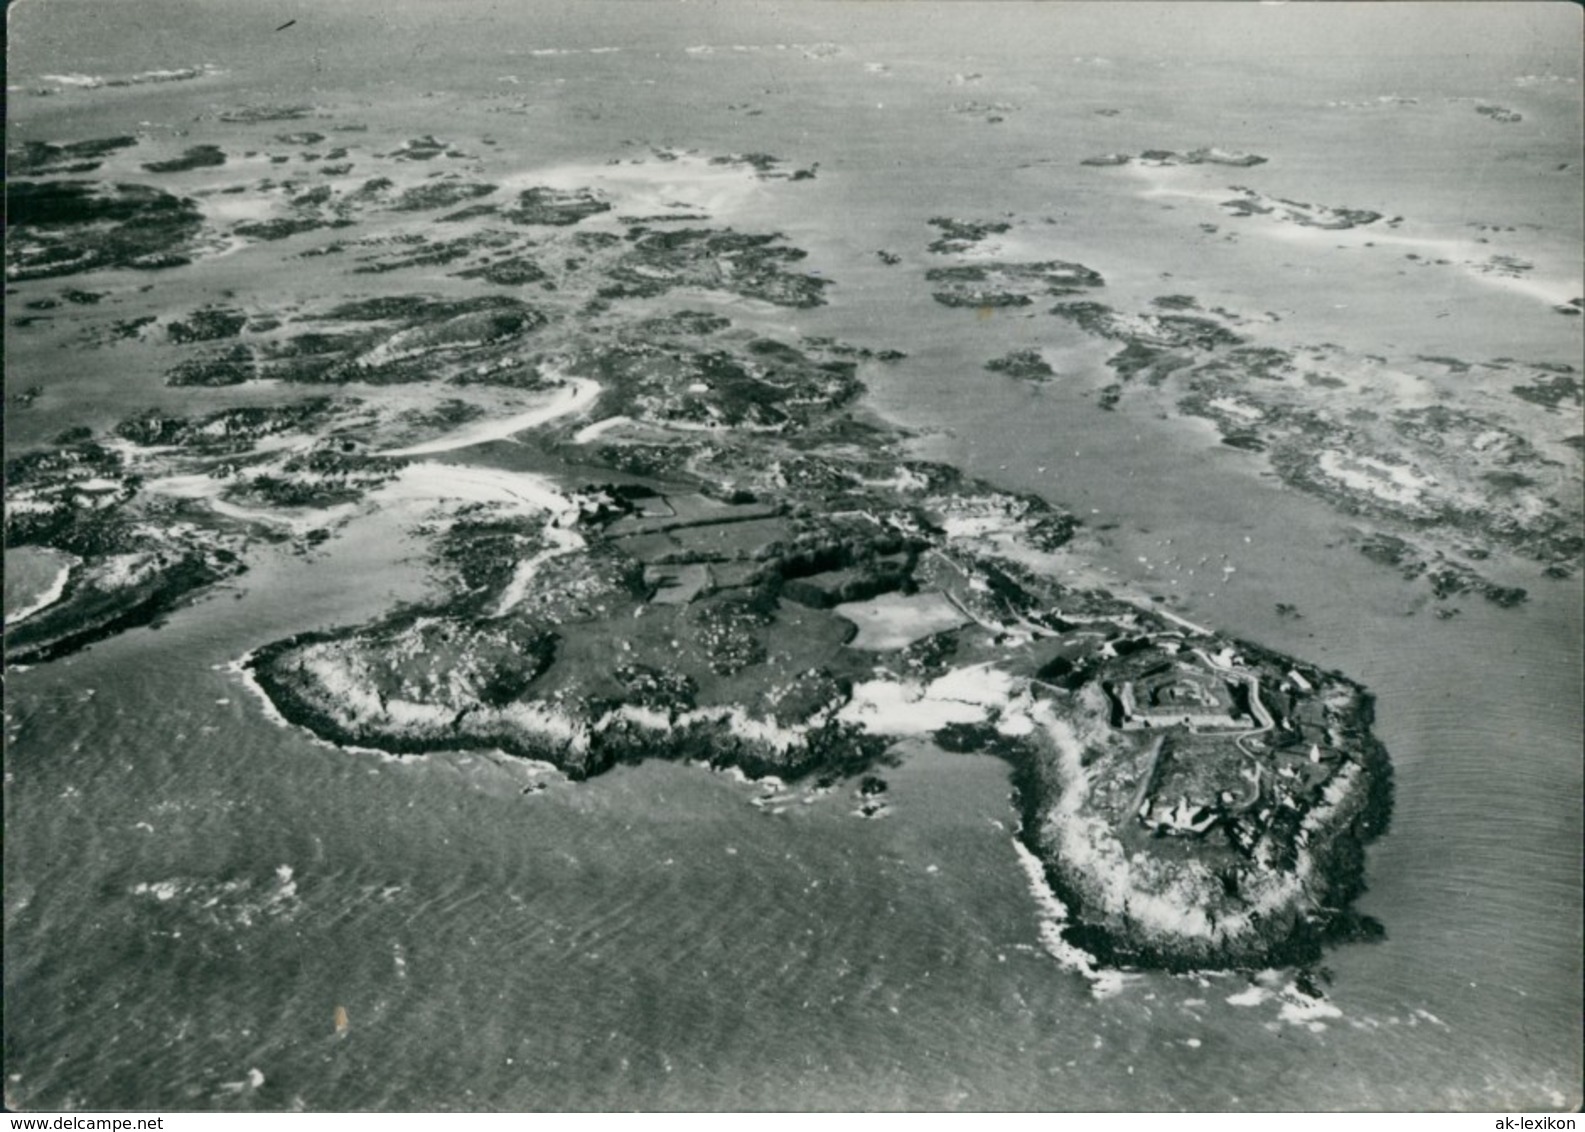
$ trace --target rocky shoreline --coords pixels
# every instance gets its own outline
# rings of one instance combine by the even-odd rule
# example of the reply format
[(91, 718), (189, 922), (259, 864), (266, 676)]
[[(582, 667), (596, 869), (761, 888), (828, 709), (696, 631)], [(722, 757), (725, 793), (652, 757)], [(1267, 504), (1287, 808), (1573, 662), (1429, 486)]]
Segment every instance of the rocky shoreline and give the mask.
[[(1015, 795), (1021, 818), (1019, 838), (1041, 862), (1051, 890), (1073, 914), (1062, 929), (1062, 937), (1101, 967), (1181, 971), (1313, 966), (1322, 959), (1326, 948), (1347, 942), (1370, 942), (1386, 935), (1381, 923), (1349, 907), (1366, 889), (1366, 848), (1390, 823), (1393, 796), (1390, 760), (1380, 743), (1368, 738), (1357, 750), (1359, 772), (1330, 806), (1312, 812), (1321, 819), (1309, 827), (1305, 860), (1293, 862), (1303, 879), (1293, 882), (1284, 900), (1250, 914), (1217, 880), (1217, 888), (1202, 892), (1198, 907), (1216, 907), (1238, 928), (1218, 930), (1214, 918), (1206, 930), (1176, 930), (1156, 924), (1142, 924), (1112, 900), (1118, 877), (1088, 861), (1063, 852), (1051, 832), (1055, 799), (1084, 785), (1068, 776), (1050, 749), (1013, 756)], [(1371, 704), (1366, 694), (1360, 709), (1368, 720)]]

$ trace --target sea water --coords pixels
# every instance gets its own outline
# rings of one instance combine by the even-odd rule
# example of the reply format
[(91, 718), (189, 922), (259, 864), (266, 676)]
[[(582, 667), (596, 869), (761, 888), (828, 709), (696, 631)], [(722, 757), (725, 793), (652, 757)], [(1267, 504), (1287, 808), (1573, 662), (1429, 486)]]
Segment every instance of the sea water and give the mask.
[[(1092, 152), (1216, 144), (1265, 152), (1299, 198), (1389, 210), (1454, 228), (1471, 221), (1524, 225), (1532, 259), (1579, 244), (1578, 183), (1538, 180), (1578, 146), (1578, 94), (1509, 82), (1556, 64), (1533, 36), (1457, 64), (1342, 54), (1279, 62), (1221, 59), (1210, 37), (1123, 30), (1095, 16), (1047, 25), (1035, 7), (908, 7), (912, 21), (830, 5), (743, 8), (731, 16), (618, 4), (500, 13), (453, 6), (317, 6), (286, 33), (244, 5), (140, 5), (136, 35), (106, 8), (60, 5), (13, 44), (13, 82), (70, 70), (117, 74), (210, 61), (225, 73), (207, 82), (16, 100), (24, 137), (95, 137), (135, 127), (178, 130), (219, 105), (311, 99), (391, 142), (424, 134), (497, 138), (500, 171), (642, 153), (651, 143), (822, 162), (816, 183), (767, 189), (732, 218), (742, 229), (783, 229), (836, 284), (820, 311), (734, 311), (741, 321), (907, 351), (906, 363), (865, 369), (868, 409), (918, 433), (916, 449), (1010, 488), (1037, 490), (1087, 519), (1086, 552), (1102, 576), (1197, 620), (1343, 671), (1371, 687), (1397, 779), (1393, 829), (1372, 848), (1363, 909), (1386, 925), (1385, 941), (1333, 949), (1323, 1006), (1289, 989), (1290, 975), (1136, 975), (1099, 989), (1043, 947), (1044, 904), (1019, 863), (1006, 767), (993, 759), (904, 746), (882, 819), (860, 819), (851, 790), (779, 793), (695, 766), (650, 763), (575, 785), (530, 764), (481, 753), (400, 760), (335, 750), (276, 722), (231, 665), (248, 650), (296, 631), (360, 622), (427, 591), (422, 548), (393, 513), (360, 520), (309, 560), (267, 550), (249, 573), (166, 621), (8, 678), (5, 783), (6, 1092), (20, 1108), (1547, 1108), (1579, 1102), (1581, 604), (1579, 586), (1498, 561), (1533, 597), (1516, 611), (1465, 599), (1461, 618), (1434, 620), (1421, 592), (1342, 545), (1349, 523), (1193, 423), (1095, 407), (1101, 356), (1055, 319), (940, 309), (915, 271), (881, 265), (875, 249), (917, 250), (929, 215), (1052, 217), (1055, 243), (1107, 276), (1117, 306), (1180, 290), (1245, 311), (1267, 309), (1350, 348), (1569, 361), (1567, 319), (1450, 275), (1427, 288), (1376, 264), (1242, 242), (1213, 254), (1182, 239), (1170, 209), (1153, 222), (1125, 172), (1077, 167)], [(70, 390), (42, 417), (8, 414), (7, 441), (24, 447), (69, 424), (109, 422), (168, 395), (135, 359), (33, 353), (26, 382)], [(1062, 352), (1064, 379), (1036, 389), (981, 370), (984, 360), (1033, 344)], [(1545, 125), (1518, 141), (1467, 138), (1491, 124), (1448, 98), (1500, 100)], [(1378, 111), (1320, 113), (1320, 103), (1416, 95), (1420, 129)], [(1016, 105), (996, 124), (949, 108), (973, 99)], [(1434, 321), (1435, 301), (1460, 304), (1460, 318)]]

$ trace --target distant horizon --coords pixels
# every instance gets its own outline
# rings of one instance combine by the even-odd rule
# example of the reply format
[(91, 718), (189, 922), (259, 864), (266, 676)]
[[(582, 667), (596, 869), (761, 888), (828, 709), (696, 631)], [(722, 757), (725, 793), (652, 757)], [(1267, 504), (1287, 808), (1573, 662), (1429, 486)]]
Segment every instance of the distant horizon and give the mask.
[[(266, 55), (280, 48), (332, 47), (314, 39), (316, 28), (356, 21), (361, 33), (398, 39), (417, 31), (437, 44), (491, 30), (520, 35), (526, 25), (544, 24), (547, 46), (585, 47), (620, 33), (633, 22), (666, 24), (650, 30), (668, 41), (675, 36), (784, 35), (791, 38), (828, 35), (867, 45), (885, 40), (898, 49), (920, 40), (958, 42), (967, 54), (987, 50), (1022, 56), (1045, 50), (1060, 58), (1103, 52), (1124, 56), (1215, 61), (1326, 58), (1379, 59), (1512, 58), (1517, 65), (1579, 76), (1585, 9), (1566, 0), (1474, 0), (1463, 2), (1346, 0), (1335, 4), (1300, 0), (1132, 0), (1124, 6), (1112, 0), (779, 0), (749, 0), (726, 7), (697, 0), (610, 0), (576, 7), (531, 0), (504, 14), (487, 0), (394, 3), (375, 8), (361, 0), (292, 1), (261, 6), (230, 0), (19, 0), (8, 7), (8, 62), (13, 72), (25, 70), (40, 55), (109, 47), (114, 53), (137, 49), (191, 52), (249, 41)], [(292, 21), (291, 35), (273, 36), (277, 27)]]

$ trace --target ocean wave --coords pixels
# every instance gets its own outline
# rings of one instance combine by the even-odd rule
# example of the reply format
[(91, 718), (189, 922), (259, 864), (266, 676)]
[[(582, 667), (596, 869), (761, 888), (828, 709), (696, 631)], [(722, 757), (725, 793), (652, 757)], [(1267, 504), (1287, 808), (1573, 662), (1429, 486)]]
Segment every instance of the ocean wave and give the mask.
[(1068, 909), (1050, 888), (1042, 862), (1018, 839), (1014, 838), (1012, 843), (1020, 865), (1024, 872), (1041, 917), (1039, 932), (1042, 945), (1047, 952), (1065, 970), (1081, 975), (1090, 982), (1093, 996), (1099, 1000), (1119, 994), (1136, 977), (1121, 971), (1098, 966), (1094, 956), (1067, 941), (1062, 934), (1069, 917)]
[(1303, 1028), (1316, 1033), (1326, 1031), (1328, 1022), (1344, 1018), (1343, 1011), (1312, 987), (1301, 987), (1291, 971), (1271, 970), (1260, 971), (1246, 988), (1225, 998), (1227, 1004), (1238, 1007), (1256, 1007), (1271, 1003), (1276, 1003), (1278, 1021)]
[(146, 71), (127, 76), (109, 76), (79, 73), (40, 75), (41, 79), (61, 87), (88, 90), (115, 87), (126, 87), (195, 80), (218, 75), (225, 72), (220, 68), (208, 63), (194, 66)]
[(266, 920), (292, 917), (301, 910), (293, 868), (283, 863), (275, 869), (273, 885), (257, 886), (252, 878), (242, 878), (221, 882), (195, 878), (179, 877), (135, 884), (128, 889), (129, 895), (152, 900), (155, 904), (175, 907), (196, 923), (228, 931), (253, 927)]

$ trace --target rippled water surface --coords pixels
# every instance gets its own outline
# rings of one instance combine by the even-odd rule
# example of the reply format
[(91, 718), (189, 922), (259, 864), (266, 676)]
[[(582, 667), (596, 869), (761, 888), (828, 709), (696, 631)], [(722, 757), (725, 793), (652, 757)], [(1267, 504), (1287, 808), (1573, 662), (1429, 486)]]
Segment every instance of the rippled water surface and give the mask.
[[(1050, 215), (1123, 296), (1191, 289), (1209, 305), (1280, 309), (1297, 330), (1368, 349), (1567, 360), (1578, 338), (1544, 307), (1460, 283), (1437, 295), (1380, 274), (1237, 250), (1212, 263), (1075, 159), (1097, 151), (1212, 144), (1259, 149), (1303, 192), (1425, 216), (1534, 224), (1537, 263), (1579, 245), (1578, 182), (1540, 184), (1528, 163), (1578, 156), (1578, 87), (1514, 90), (1510, 79), (1556, 64), (1528, 37), (1455, 68), (1350, 56), (1220, 63), (1211, 45), (1129, 40), (1114, 21), (1086, 19), (1005, 45), (1035, 10), (1001, 7), (989, 22), (924, 5), (908, 30), (830, 6), (744, 7), (732, 16), (619, 4), (439, 19), (428, 6), (304, 8), (296, 42), (244, 6), (148, 4), (135, 37), (103, 21), (70, 36), (45, 20), (13, 41), (13, 83), (58, 70), (116, 73), (210, 61), (225, 71), (196, 94), (180, 85), (18, 101), (11, 114), (32, 137), (98, 137), (148, 120), (174, 127), (220, 104), (306, 96), (380, 132), (498, 137), (500, 165), (606, 160), (626, 139), (822, 162), (809, 196), (765, 196), (738, 222), (783, 228), (837, 284), (825, 309), (740, 317), (910, 353), (910, 364), (873, 375), (868, 408), (920, 433), (919, 450), (1010, 487), (1041, 491), (1092, 520), (1096, 565), (1137, 592), (1170, 592), (1184, 615), (1342, 670), (1371, 687), (1397, 774), (1394, 828), (1373, 848), (1364, 909), (1387, 925), (1386, 941), (1333, 951), (1326, 1009), (1307, 1009), (1272, 978), (1134, 975), (1103, 996), (1041, 948), (1041, 911), (1015, 855), (1007, 769), (993, 759), (905, 747), (883, 820), (858, 819), (850, 788), (765, 802), (765, 788), (693, 766), (644, 764), (580, 785), (486, 754), (398, 761), (337, 751), (276, 725), (227, 665), (249, 649), (297, 630), (363, 620), (424, 591), (423, 567), (392, 516), (363, 519), (312, 562), (268, 553), (235, 585), (151, 628), (7, 679), (5, 906), (7, 1094), (21, 1108), (1548, 1108), (1577, 1103), (1581, 1068), (1581, 586), (1500, 561), (1533, 595), (1518, 611), (1466, 601), (1462, 618), (1433, 620), (1421, 592), (1339, 544), (1348, 521), (1187, 424), (1097, 410), (1085, 380), (1034, 388), (979, 370), (984, 359), (1030, 343), (1063, 348), (1080, 378), (1104, 355), (1023, 314), (945, 320), (917, 279), (888, 274), (873, 250), (921, 243), (929, 215)], [(1392, 124), (1350, 129), (1299, 111), (1338, 97), (1488, 98), (1495, 91), (1545, 125), (1520, 145)], [(23, 351), (19, 365), (71, 386), (85, 421), (112, 420), (160, 395), (156, 375), (75, 370)], [(969, 97), (1017, 104), (1000, 125), (945, 112)], [(1192, 580), (1169, 563), (1225, 554), (1237, 572)], [(6, 421), (11, 442), (33, 443), (71, 420)], [(828, 42), (841, 51), (811, 58), (773, 44)], [(620, 54), (532, 55), (535, 49), (608, 47)], [(1432, 321), (1431, 302), (1461, 302), (1459, 319)], [(1115, 120), (1073, 110), (1128, 105)]]

